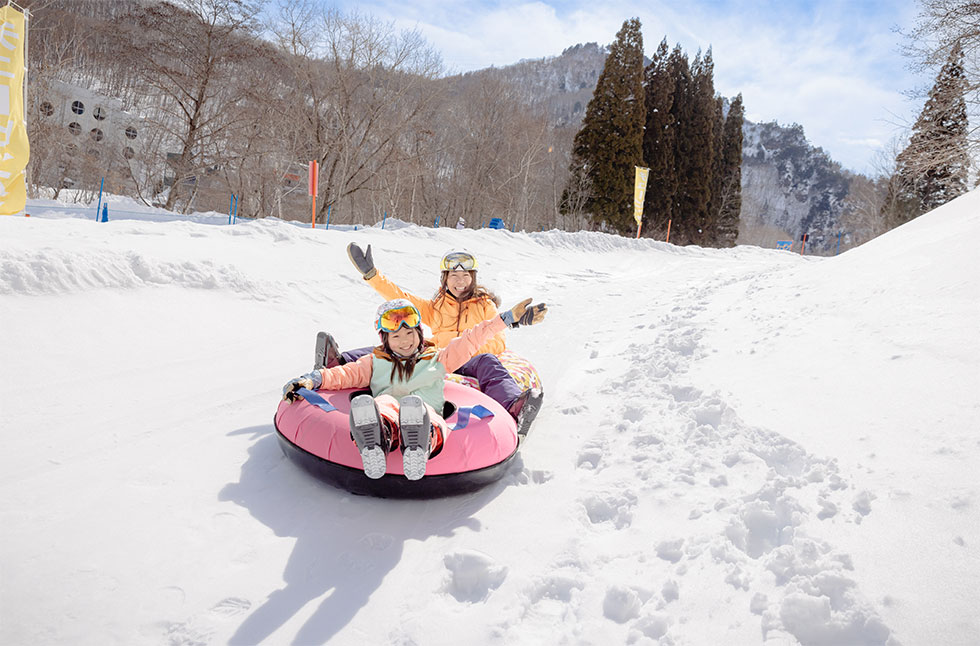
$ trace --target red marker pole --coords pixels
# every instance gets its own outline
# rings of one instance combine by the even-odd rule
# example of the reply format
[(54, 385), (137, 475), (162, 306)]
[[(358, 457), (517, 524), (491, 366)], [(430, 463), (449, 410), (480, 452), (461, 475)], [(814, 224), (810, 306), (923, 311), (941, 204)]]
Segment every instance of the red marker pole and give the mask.
[(315, 228), (316, 208), (316, 199), (318, 183), (318, 162), (315, 160), (309, 163), (309, 180), (308, 184), (309, 188), (309, 194), (312, 198), (312, 205), (311, 228)]

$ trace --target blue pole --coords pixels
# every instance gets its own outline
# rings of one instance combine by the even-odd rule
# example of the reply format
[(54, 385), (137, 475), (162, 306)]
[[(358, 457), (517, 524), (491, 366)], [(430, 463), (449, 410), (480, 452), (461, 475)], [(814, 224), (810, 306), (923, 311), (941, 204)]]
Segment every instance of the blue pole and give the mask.
[(439, 228), (439, 224), (440, 216), (436, 216), (434, 224), (435, 228)]
[(233, 223), (237, 223), (237, 195), (233, 195), (234, 200), (233, 213)]
[(229, 214), (228, 222), (229, 226), (232, 222), (232, 208), (233, 204), (234, 194), (231, 194), (229, 200), (229, 210), (228, 214)]
[(325, 228), (329, 229), (330, 217), (331, 207), (329, 204), (328, 207)]
[(385, 210), (381, 229), (383, 230), (385, 227), (385, 225), (387, 217), (387, 213)]
[(104, 176), (100, 182), (100, 189), (97, 207), (96, 212), (96, 220), (99, 221), (99, 217), (100, 215), (102, 198), (104, 181)]

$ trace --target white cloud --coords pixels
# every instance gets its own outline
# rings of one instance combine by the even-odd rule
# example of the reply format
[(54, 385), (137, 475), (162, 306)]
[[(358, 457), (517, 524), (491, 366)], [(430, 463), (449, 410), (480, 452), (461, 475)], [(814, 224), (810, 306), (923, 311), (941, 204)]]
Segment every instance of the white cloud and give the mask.
[(357, 3), (359, 9), (396, 22), (401, 28), (417, 28), (442, 55), (449, 71), (466, 71), (556, 55), (571, 45), (592, 41), (608, 45), (625, 20), (636, 15), (642, 21), (646, 53), (651, 55), (665, 34), (671, 47), (678, 41), (692, 59), (697, 50), (712, 47), (715, 64), (715, 87), (725, 97), (743, 93), (748, 119), (802, 124), (809, 139), (851, 170), (866, 171), (877, 141), (890, 141), (900, 129), (896, 122), (912, 122), (921, 107), (904, 98), (903, 91), (932, 82), (905, 71), (906, 62), (899, 54), (900, 37), (891, 30), (896, 25), (909, 26), (915, 13), (914, 0), (891, 3), (854, 3), (835, 0), (816, 4), (738, 0), (694, 0), (684, 3), (584, 1), (554, 2), (451, 2), (391, 3)]

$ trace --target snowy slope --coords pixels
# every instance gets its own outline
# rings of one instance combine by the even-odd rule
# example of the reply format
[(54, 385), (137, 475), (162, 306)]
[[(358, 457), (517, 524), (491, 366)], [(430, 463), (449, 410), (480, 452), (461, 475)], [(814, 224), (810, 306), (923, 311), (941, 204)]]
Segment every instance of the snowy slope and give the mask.
[[(970, 243), (980, 232), (980, 194), (973, 193), (838, 258), (821, 259), (751, 248), (701, 250), (603, 235), (431, 229), (313, 231), (274, 220), (226, 225), (221, 215), (174, 222), (153, 214), (100, 224), (54, 211), (0, 220), (0, 528), (0, 643), (7, 644), (676, 644), (976, 644), (980, 601), (980, 274)], [(315, 331), (329, 328), (347, 348), (373, 342), (371, 319), (379, 299), (356, 274), (343, 251), (349, 241), (373, 245), (376, 262), (391, 278), (420, 295), (435, 291), (437, 257), (450, 247), (466, 246), (481, 258), (481, 279), (509, 305), (529, 295), (550, 303), (545, 323), (509, 333), (510, 347), (534, 360), (546, 384), (546, 404), (515, 468), (501, 482), (475, 495), (417, 503), (355, 498), (311, 478), (281, 456), (271, 422), (282, 382), (310, 368)]]

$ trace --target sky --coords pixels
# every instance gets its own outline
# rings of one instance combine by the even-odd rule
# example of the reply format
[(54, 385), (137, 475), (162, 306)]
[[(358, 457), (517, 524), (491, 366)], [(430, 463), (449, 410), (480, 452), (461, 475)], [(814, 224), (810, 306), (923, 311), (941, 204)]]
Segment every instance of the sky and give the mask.
[[(227, 214), (177, 215), (109, 195), (109, 222), (96, 223), (93, 206), (55, 209), (32, 199), (29, 217), (0, 217), (0, 644), (39, 646), (412, 645), (438, 646), (522, 644), (816, 646), (976, 645), (980, 627), (980, 447), (976, 433), (980, 401), (980, 281), (974, 245), (980, 230), (980, 190), (833, 258), (749, 246), (706, 250), (592, 232), (524, 232), (403, 225), (316, 228), (271, 218), (228, 225)], [(312, 368), (316, 331), (330, 330), (344, 349), (375, 343), (374, 311), (382, 299), (361, 279), (344, 252), (348, 242), (371, 246), (378, 270), (415, 295), (430, 296), (438, 281), (438, 258), (449, 248), (466, 247), (480, 259), (480, 280), (509, 307), (527, 297), (549, 304), (544, 322), (507, 331), (508, 348), (534, 363), (546, 396), (526, 442), (499, 480), (472, 494), (439, 499), (391, 500), (352, 495), (305, 472), (281, 451), (272, 418), (280, 406), (314, 418), (287, 428), (315, 441), (350, 442), (346, 416), (281, 402), (281, 385)], [(477, 420), (447, 438), (458, 443), (490, 420)], [(346, 396), (322, 392), (343, 408)]]
[(925, 100), (907, 98), (906, 92), (930, 87), (934, 74), (912, 74), (899, 50), (904, 38), (895, 29), (909, 30), (917, 12), (915, 0), (835, 0), (802, 2), (798, 0), (687, 0), (683, 2), (575, 0), (549, 2), (424, 0), (409, 3), (385, 0), (340, 1), (335, 5), (344, 10), (357, 10), (395, 23), (401, 29), (417, 29), (441, 55), (448, 71), (462, 72), (557, 55), (569, 46), (584, 42), (611, 43), (625, 20), (639, 16), (643, 30), (645, 53), (650, 55), (665, 36), (670, 46), (679, 43), (692, 58), (698, 49), (713, 48), (716, 91), (731, 98), (742, 92), (748, 120), (803, 124), (809, 140), (851, 170), (873, 174), (880, 164), (878, 151), (890, 151), (918, 115)]

